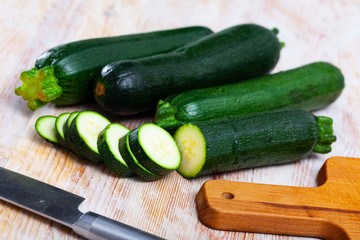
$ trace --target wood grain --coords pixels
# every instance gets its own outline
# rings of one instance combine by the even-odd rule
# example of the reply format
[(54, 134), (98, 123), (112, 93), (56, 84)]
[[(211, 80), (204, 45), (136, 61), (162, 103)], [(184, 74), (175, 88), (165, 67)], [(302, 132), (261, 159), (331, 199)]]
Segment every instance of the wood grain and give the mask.
[[(211, 230), (199, 222), (195, 207), (195, 195), (206, 180), (214, 179), (308, 187), (316, 186), (316, 174), (326, 159), (332, 156), (360, 157), (359, 129), (360, 63), (357, 58), (360, 47), (360, 31), (357, 26), (360, 21), (360, 2), (356, 0), (312, 1), (261, 0), (229, 1), (212, 0), (194, 1), (157, 0), (153, 1), (111, 0), (98, 1), (82, 0), (47, 1), (41, 0), (2, 0), (0, 4), (0, 134), (0, 165), (87, 198), (80, 208), (84, 211), (90, 210), (168, 239), (302, 239), (296, 237)], [(282, 51), (280, 61), (273, 72), (296, 67), (318, 60), (328, 61), (338, 66), (345, 74), (346, 86), (340, 98), (330, 106), (313, 113), (334, 118), (334, 129), (338, 139), (331, 153), (326, 155), (315, 155), (293, 164), (244, 170), (187, 180), (174, 173), (159, 181), (148, 183), (135, 178), (120, 178), (102, 164), (94, 164), (77, 157), (66, 149), (55, 147), (44, 141), (35, 133), (34, 124), (38, 117), (46, 114), (57, 115), (63, 112), (88, 109), (101, 112), (113, 121), (122, 123), (131, 129), (145, 122), (150, 122), (152, 117), (148, 115), (124, 118), (108, 115), (100, 110), (92, 103), (68, 107), (56, 107), (50, 104), (34, 112), (27, 109), (25, 102), (14, 94), (14, 89), (21, 84), (19, 78), (21, 72), (32, 67), (37, 56), (47, 49), (66, 42), (95, 37), (119, 35), (193, 25), (205, 25), (216, 31), (236, 24), (249, 22), (261, 24), (269, 28), (276, 27), (280, 30), (279, 38), (287, 44)], [(0, 201), (0, 239), (80, 239), (70, 229)]]
[(354, 240), (360, 238), (360, 207), (358, 203), (360, 196), (360, 158), (332, 157), (325, 162), (318, 175), (320, 185), (314, 188), (287, 186), (279, 186), (268, 184), (260, 184), (213, 180), (205, 182), (196, 197), (197, 209), (201, 222), (214, 229), (293, 235), (314, 237), (318, 237), (330, 240)]

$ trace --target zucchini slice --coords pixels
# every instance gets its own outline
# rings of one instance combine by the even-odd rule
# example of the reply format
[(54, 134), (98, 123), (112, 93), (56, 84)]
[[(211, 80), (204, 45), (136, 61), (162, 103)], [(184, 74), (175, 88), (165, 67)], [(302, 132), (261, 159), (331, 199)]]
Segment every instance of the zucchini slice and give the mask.
[(333, 135), (332, 123), (332, 119), (328, 117), (315, 116), (309, 112), (302, 110), (281, 110), (283, 111), (264, 112), (248, 115), (238, 116), (186, 124), (177, 129), (174, 136), (182, 155), (182, 161), (177, 171), (183, 176), (187, 178), (196, 177), (202, 175), (241, 169), (294, 162), (307, 157), (313, 152), (320, 153), (327, 153), (331, 151), (331, 144), (336, 141), (336, 136)]
[(127, 165), (120, 153), (119, 148), (119, 142), (120, 138), (126, 135), (129, 131), (129, 129), (122, 125), (117, 123), (113, 123), (106, 126), (104, 130), (100, 132), (97, 141), (97, 145), (99, 153), (101, 157), (105, 164), (113, 170), (120, 175), (124, 177), (132, 176), (133, 172)]
[(152, 123), (147, 123), (132, 131), (129, 135), (129, 143), (133, 153), (139, 164), (140, 164), (145, 168), (155, 174), (160, 175), (166, 175), (177, 169), (180, 165), (181, 159), (180, 151), (173, 138), (167, 131), (160, 127)]
[(67, 145), (64, 133), (64, 125), (69, 117), (70, 115), (70, 113), (61, 113), (57, 118), (55, 122), (55, 127), (56, 135), (58, 139), (60, 144), (63, 146), (67, 147)]
[(71, 123), (69, 131), (69, 142), (74, 152), (83, 157), (94, 162), (101, 162), (101, 158), (97, 146), (97, 141), (99, 133), (108, 125), (111, 123), (110, 121), (103, 116), (95, 112), (91, 111), (81, 111)]
[(60, 143), (59, 142), (56, 136), (55, 127), (55, 122), (57, 118), (58, 117), (46, 115), (38, 118), (35, 124), (35, 128), (37, 132), (41, 137), (50, 142), (56, 144)]
[(135, 173), (137, 175), (141, 178), (147, 181), (152, 181), (157, 180), (163, 177), (163, 176), (155, 174), (151, 172), (142, 166), (138, 161), (134, 155), (132, 149), (130, 148), (129, 141), (129, 136), (131, 132), (131, 131), (124, 136), (119, 140), (119, 148), (121, 155), (127, 164)]
[(67, 119), (63, 126), (63, 131), (66, 143), (67, 143), (70, 148), (72, 147), (69, 145), (70, 139), (69, 141), (70, 136), (69, 131), (70, 133), (70, 129), (71, 123), (76, 117), (79, 113), (80, 112), (72, 112)]

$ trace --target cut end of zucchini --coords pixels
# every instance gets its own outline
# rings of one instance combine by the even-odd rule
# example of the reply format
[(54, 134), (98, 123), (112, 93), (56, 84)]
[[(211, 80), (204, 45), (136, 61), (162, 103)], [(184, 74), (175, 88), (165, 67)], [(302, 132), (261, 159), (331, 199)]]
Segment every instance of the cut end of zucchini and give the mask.
[(22, 86), (15, 89), (15, 95), (22, 96), (24, 100), (28, 101), (28, 109), (35, 110), (45, 105), (49, 102), (56, 99), (62, 94), (63, 90), (58, 84), (58, 79), (54, 75), (54, 71), (53, 67), (48, 66), (41, 69), (34, 68), (30, 70), (21, 73), (20, 78), (23, 83)]
[(156, 125), (151, 123), (147, 123), (138, 128), (138, 140), (140, 145), (148, 158), (150, 159), (158, 165), (164, 168), (169, 170), (178, 168), (181, 160), (179, 149), (173, 138), (167, 131), (160, 127)]
[(336, 137), (333, 133), (333, 129), (332, 127), (333, 121), (331, 118), (322, 116), (317, 116), (316, 118), (319, 129), (319, 138), (313, 150), (314, 152), (319, 153), (325, 154), (331, 152), (331, 144), (336, 141)]
[(196, 177), (202, 168), (205, 162), (206, 154), (206, 142), (204, 137), (200, 129), (196, 125), (190, 124), (185, 124), (178, 129), (175, 133), (174, 137), (177, 144), (180, 150), (182, 159), (179, 168), (177, 169), (178, 173), (187, 178)]
[(163, 128), (167, 130), (174, 130), (181, 126), (181, 122), (176, 119), (175, 115), (177, 111), (177, 108), (173, 106), (169, 103), (162, 100), (158, 102), (156, 114), (153, 122)]
[(57, 143), (59, 142), (56, 135), (55, 124), (57, 118), (54, 116), (43, 116), (39, 118), (38, 118), (35, 124), (35, 128), (39, 135), (46, 140), (51, 142), (53, 143)]

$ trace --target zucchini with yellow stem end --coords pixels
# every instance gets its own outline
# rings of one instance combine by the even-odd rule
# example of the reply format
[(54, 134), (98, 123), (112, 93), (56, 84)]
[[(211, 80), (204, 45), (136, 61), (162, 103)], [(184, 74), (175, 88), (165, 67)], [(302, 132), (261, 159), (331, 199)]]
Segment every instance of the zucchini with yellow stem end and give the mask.
[(73, 42), (58, 46), (42, 53), (36, 61), (35, 67), (28, 71), (21, 73), (20, 78), (23, 83), (20, 87), (16, 88), (15, 93), (28, 102), (28, 107), (32, 110), (39, 108), (50, 102), (59, 105), (70, 105), (82, 102), (92, 98), (94, 79), (99, 76), (102, 68), (109, 63), (125, 59), (132, 59), (154, 55), (171, 51), (188, 43), (212, 33), (207, 27), (195, 26), (190, 27), (175, 29), (112, 37), (90, 39)]

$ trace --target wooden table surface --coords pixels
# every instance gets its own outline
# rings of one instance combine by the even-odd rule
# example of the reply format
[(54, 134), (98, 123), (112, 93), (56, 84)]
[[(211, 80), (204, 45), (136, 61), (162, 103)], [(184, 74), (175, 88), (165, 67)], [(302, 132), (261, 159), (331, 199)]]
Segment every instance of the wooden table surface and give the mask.
[[(360, 157), (360, 90), (359, 86), (360, 76), (360, 2), (356, 0), (312, 1), (266, 1), (256, 0), (240, 1), (192, 0), (172, 1), (133, 1), (129, 0), (117, 1), (112, 0), (96, 1), (82, 0), (70, 1), (0, 0), (0, 166), (16, 171), (87, 198), (79, 209), (86, 211), (90, 210), (168, 239), (303, 239), (296, 237), (211, 230), (199, 222), (195, 208), (195, 195), (206, 180), (215, 179), (309, 187), (316, 187), (316, 178), (318, 171), (326, 159), (332, 156)], [(175, 172), (161, 180), (153, 182), (143, 182), (136, 178), (121, 178), (102, 164), (96, 165), (83, 160), (64, 148), (55, 147), (41, 139), (35, 132), (34, 125), (37, 118), (43, 115), (58, 115), (63, 112), (88, 109), (99, 111), (95, 104), (86, 104), (69, 107), (56, 107), (50, 104), (34, 112), (28, 110), (24, 101), (14, 94), (14, 89), (21, 84), (19, 78), (21, 72), (32, 67), (38, 55), (46, 49), (71, 41), (88, 38), (126, 34), (194, 25), (203, 25), (217, 31), (233, 25), (252, 22), (269, 28), (276, 27), (280, 30), (279, 38), (286, 43), (274, 72), (285, 70), (316, 61), (328, 61), (339, 67), (345, 76), (346, 87), (337, 101), (330, 106), (313, 113), (333, 117), (334, 129), (337, 140), (333, 145), (333, 151), (325, 155), (314, 154), (307, 158), (293, 164), (244, 170), (214, 175), (187, 181)], [(68, 228), (4, 202), (0, 200), (0, 239), (81, 239)], [(151, 116), (145, 115), (127, 118), (107, 115), (114, 122), (120, 122), (131, 129), (151, 120)]]

